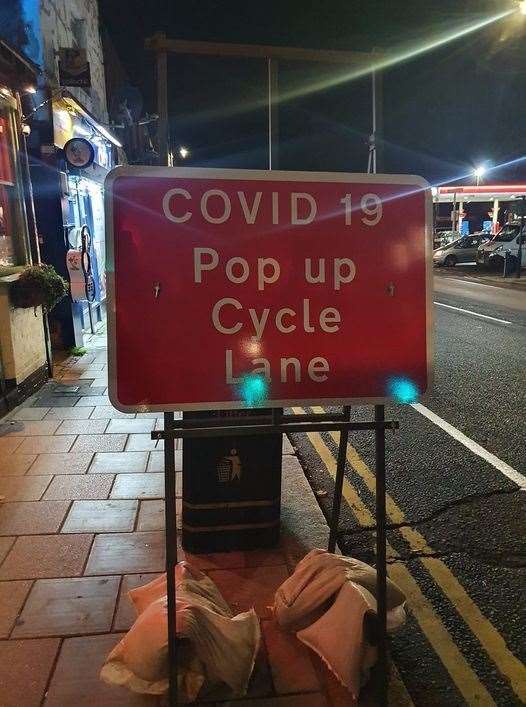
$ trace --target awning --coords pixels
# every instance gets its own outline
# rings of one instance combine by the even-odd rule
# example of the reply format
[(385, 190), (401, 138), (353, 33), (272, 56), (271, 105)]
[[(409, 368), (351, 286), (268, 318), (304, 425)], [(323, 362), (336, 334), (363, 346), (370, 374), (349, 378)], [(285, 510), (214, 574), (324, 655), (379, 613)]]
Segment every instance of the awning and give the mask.
[(66, 89), (62, 89), (62, 99), (87, 120), (88, 120), (99, 133), (117, 147), (122, 147), (122, 143), (103, 125)]
[(526, 184), (504, 184), (499, 185), (443, 186), (437, 189), (435, 196), (435, 201), (449, 203), (455, 201), (464, 201), (489, 202), (497, 199), (500, 201), (509, 201), (526, 195)]

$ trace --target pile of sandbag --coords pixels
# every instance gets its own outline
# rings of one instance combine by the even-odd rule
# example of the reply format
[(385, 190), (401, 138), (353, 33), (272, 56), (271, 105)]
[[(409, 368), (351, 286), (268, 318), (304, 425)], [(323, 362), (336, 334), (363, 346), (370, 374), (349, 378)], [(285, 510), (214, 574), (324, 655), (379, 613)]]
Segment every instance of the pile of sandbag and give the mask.
[[(293, 574), (277, 589), (273, 613), (282, 630), (295, 633), (298, 639), (317, 653), (339, 680), (356, 698), (376, 659), (376, 570), (359, 560), (338, 556), (322, 550), (312, 550), (297, 566)], [(243, 696), (246, 692), (260, 643), (259, 619), (253, 609), (235, 616), (212, 581), (206, 575), (183, 562), (176, 567), (176, 620), (179, 699), (183, 702), (193, 702), (199, 694), (220, 685), (228, 685), (233, 697)], [(131, 629), (109, 655), (101, 672), (101, 678), (110, 683), (126, 686), (134, 692), (161, 695), (168, 691), (168, 643), (166, 574), (144, 586), (130, 591), (129, 595), (138, 616)], [(388, 630), (393, 630), (405, 621), (404, 595), (394, 583), (387, 579)]]

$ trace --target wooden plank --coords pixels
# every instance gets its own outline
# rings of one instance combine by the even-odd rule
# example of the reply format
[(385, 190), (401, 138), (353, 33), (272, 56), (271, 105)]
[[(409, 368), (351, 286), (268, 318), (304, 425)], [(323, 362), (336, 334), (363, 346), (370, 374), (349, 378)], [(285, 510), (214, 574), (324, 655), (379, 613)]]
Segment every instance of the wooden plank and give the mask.
[(386, 55), (376, 52), (372, 53), (355, 51), (318, 50), (260, 45), (202, 42), (172, 39), (158, 35), (145, 39), (145, 47), (153, 51), (203, 55), (267, 59), (290, 61), (308, 61), (325, 63), (354, 65), (358, 64), (365, 65), (371, 62), (374, 56), (375, 62), (380, 62), (386, 59)]

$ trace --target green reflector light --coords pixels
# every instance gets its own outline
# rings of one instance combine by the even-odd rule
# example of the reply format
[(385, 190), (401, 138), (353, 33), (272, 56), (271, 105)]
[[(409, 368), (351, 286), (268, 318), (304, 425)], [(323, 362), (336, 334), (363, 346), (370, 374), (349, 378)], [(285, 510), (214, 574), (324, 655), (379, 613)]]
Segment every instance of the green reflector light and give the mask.
[(255, 407), (263, 405), (267, 398), (268, 394), (268, 381), (261, 375), (251, 373), (243, 376), (240, 385), (240, 396), (248, 407)]
[(400, 377), (393, 377), (388, 382), (388, 391), (391, 397), (397, 402), (404, 404), (409, 404), (417, 402), (419, 395), (419, 390), (416, 384), (408, 378)]

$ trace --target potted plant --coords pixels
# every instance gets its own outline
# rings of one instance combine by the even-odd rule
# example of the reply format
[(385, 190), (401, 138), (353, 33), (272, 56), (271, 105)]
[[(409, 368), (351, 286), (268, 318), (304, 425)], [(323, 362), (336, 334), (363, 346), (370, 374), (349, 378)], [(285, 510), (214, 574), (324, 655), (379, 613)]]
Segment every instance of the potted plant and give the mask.
[(13, 306), (19, 308), (36, 308), (41, 305), (45, 313), (50, 312), (56, 304), (66, 296), (69, 289), (67, 281), (58, 274), (52, 265), (40, 264), (24, 267), (16, 280), (12, 282), (10, 289), (10, 300)]

